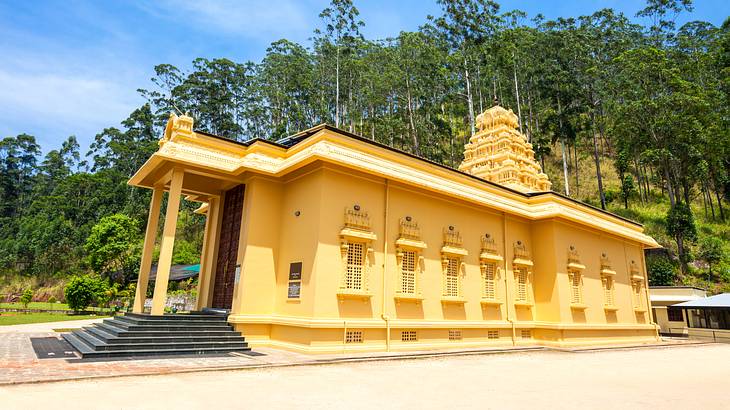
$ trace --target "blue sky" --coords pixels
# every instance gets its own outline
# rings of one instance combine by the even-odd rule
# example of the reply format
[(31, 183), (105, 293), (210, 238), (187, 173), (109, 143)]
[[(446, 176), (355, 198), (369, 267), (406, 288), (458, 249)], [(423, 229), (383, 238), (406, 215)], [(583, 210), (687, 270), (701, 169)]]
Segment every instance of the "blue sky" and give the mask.
[[(147, 1), (0, 0), (0, 138), (25, 132), (36, 136), (45, 151), (56, 148), (69, 135), (77, 135), (85, 152), (94, 135), (106, 127), (115, 126), (144, 101), (135, 90), (149, 87), (154, 65), (167, 62), (185, 69), (195, 57), (225, 57), (237, 61), (260, 60), (269, 44), (277, 39), (285, 38), (305, 44), (319, 23), (318, 13), (328, 5), (328, 0), (168, 0)], [(354, 0), (365, 23), (364, 34), (371, 39), (392, 36), (403, 30), (415, 30), (426, 21), (426, 15), (439, 15), (439, 7), (431, 0)], [(632, 16), (642, 7), (643, 0), (597, 0), (567, 1), (501, 1), (503, 11), (519, 8), (532, 16), (540, 12), (548, 18), (576, 16), (590, 13), (604, 7), (611, 7)], [(694, 13), (682, 16), (678, 21), (703, 20), (719, 25), (730, 13), (730, 0), (696, 0)]]

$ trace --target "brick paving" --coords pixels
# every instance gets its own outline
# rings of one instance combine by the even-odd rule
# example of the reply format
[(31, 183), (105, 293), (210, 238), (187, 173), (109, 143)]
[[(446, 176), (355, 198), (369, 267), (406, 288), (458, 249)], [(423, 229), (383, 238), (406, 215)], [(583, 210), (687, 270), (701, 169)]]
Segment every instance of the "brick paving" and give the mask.
[[(255, 348), (256, 356), (250, 356), (238, 354), (233, 355), (208, 357), (175, 357), (128, 360), (82, 361), (78, 359), (38, 359), (32, 347), (30, 338), (38, 337), (61, 336), (52, 329), (67, 329), (87, 326), (102, 319), (0, 327), (0, 385), (105, 377), (178, 373), (211, 370), (220, 370), (330, 363), (344, 361), (376, 360), (454, 354), (481, 354), (525, 351), (532, 348), (519, 348), (505, 347), (486, 349), (466, 349), (443, 351), (430, 351), (348, 354), (318, 355), (308, 355), (276, 349)], [(665, 344), (686, 344), (688, 342), (670, 342)]]

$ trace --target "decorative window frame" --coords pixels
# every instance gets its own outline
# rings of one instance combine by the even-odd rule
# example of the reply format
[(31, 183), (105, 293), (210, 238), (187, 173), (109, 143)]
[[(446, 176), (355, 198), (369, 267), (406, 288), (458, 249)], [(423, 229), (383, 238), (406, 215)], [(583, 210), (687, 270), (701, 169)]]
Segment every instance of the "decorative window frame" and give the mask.
[[(514, 256), (512, 261), (515, 289), (514, 305), (518, 306), (531, 308), (534, 305), (532, 295), (531, 287), (532, 281), (532, 269), (534, 264), (531, 259), (530, 254), (526, 246), (523, 242), (518, 240), (513, 247)], [(526, 271), (525, 295), (525, 299), (518, 299), (517, 287), (519, 286), (519, 277), (521, 269)]]
[[(498, 281), (501, 276), (502, 267), (501, 264), (504, 260), (503, 256), (498, 254), (496, 243), (493, 237), (489, 233), (481, 237), (480, 268), (482, 282), (481, 291), (481, 298), (480, 303), (484, 306), (488, 306), (493, 305), (497, 306), (503, 303), (497, 296)], [(493, 265), (493, 282), (494, 294), (491, 298), (486, 292), (487, 278), (488, 274), (487, 269), (488, 265)]]
[[(465, 269), (466, 265), (463, 259), (468, 255), (468, 251), (463, 247), (463, 243), (461, 235), (453, 226), (443, 229), (443, 245), (441, 249), (442, 277), (442, 295), (441, 299), (442, 303), (465, 304), (466, 300), (463, 296), (463, 279), (465, 275)], [(457, 267), (457, 296), (448, 295), (447, 290), (448, 271), (449, 265), (449, 259), (456, 259)]]
[[(568, 254), (567, 273), (569, 281), (570, 291), (570, 306), (572, 310), (585, 310), (588, 306), (584, 303), (583, 272), (586, 268), (584, 264), (581, 263), (579, 253), (572, 244), (568, 250)], [(574, 297), (575, 295), (574, 290), (577, 283), (577, 301)]]
[[(420, 228), (416, 222), (412, 221), (411, 217), (407, 216), (399, 221), (399, 236), (395, 243), (396, 249), (396, 257), (398, 269), (397, 287), (395, 294), (396, 303), (405, 302), (414, 302), (418, 304), (423, 300), (422, 289), (423, 274), (425, 270), (425, 261), (423, 255), (423, 250), (427, 248), (427, 244), (421, 240)], [(402, 287), (403, 281), (403, 268), (404, 256), (406, 252), (415, 252), (414, 271), (414, 292), (405, 292)]]
[(631, 260), (629, 268), (629, 276), (631, 284), (632, 300), (633, 308), (636, 313), (644, 313), (648, 310), (644, 302), (644, 278), (638, 266), (634, 260)]
[[(601, 270), (600, 271), (603, 294), (603, 305), (605, 311), (618, 311), (615, 300), (615, 280), (616, 272), (612, 269), (610, 260), (605, 253), (602, 253), (600, 261)], [(610, 293), (610, 300), (606, 295)]]
[[(340, 247), (342, 263), (340, 284), (337, 295), (341, 302), (348, 298), (360, 298), (366, 301), (373, 296), (369, 290), (369, 279), (371, 267), (374, 263), (374, 255), (373, 242), (377, 240), (377, 236), (371, 229), (369, 216), (367, 212), (361, 210), (359, 205), (355, 205), (354, 208), (345, 208), (345, 223), (339, 234), (340, 238)], [(348, 253), (351, 243), (359, 243), (363, 244), (363, 267), (361, 289), (353, 289), (347, 287), (347, 265)]]

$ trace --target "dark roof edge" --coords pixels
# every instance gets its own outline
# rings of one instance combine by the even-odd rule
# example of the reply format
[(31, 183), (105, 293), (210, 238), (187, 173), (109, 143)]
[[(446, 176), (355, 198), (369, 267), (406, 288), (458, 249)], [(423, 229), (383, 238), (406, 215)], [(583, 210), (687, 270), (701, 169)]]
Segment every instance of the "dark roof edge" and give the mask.
[[(247, 147), (256, 142), (260, 142), (286, 149), (293, 147), (323, 129), (325, 129), (356, 140), (363, 142), (428, 163), (451, 172), (459, 174), (506, 191), (515, 194), (528, 198), (551, 194), (579, 205), (584, 206), (604, 214), (643, 228), (642, 224), (611, 212), (602, 209), (567, 196), (554, 191), (548, 191), (527, 193), (521, 192), (499, 184), (453, 168), (426, 158), (421, 157), (411, 153), (397, 149), (384, 144), (338, 128), (328, 124), (322, 123), (306, 130), (301, 131), (290, 136), (274, 141), (258, 138), (253, 139), (242, 142), (233, 140), (203, 131), (194, 131), (201, 134)], [(281, 144), (281, 141), (295, 141), (290, 145)]]
[(656, 286), (649, 286), (649, 289), (693, 289), (702, 291), (706, 291), (706, 289), (701, 288), (694, 286), (669, 286), (660, 285)]

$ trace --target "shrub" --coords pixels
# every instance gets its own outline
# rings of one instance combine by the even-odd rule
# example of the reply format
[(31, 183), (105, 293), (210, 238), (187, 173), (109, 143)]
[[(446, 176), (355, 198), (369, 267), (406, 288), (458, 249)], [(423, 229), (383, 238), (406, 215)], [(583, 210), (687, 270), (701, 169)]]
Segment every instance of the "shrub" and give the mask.
[(86, 276), (78, 276), (71, 278), (64, 289), (64, 293), (66, 301), (71, 309), (75, 311), (82, 311), (93, 303), (103, 299), (108, 286), (105, 281), (98, 277), (88, 275)]
[(98, 274), (123, 282), (131, 275), (133, 275), (138, 265), (139, 253), (139, 229), (137, 221), (123, 214), (115, 214), (103, 218), (93, 227), (90, 234), (87, 238), (84, 248), (88, 255), (88, 262), (92, 269)]
[(20, 301), (23, 305), (26, 310), (28, 308), (28, 304), (32, 301), (33, 296), (33, 292), (32, 289), (28, 288), (23, 293), (20, 299)]
[(708, 281), (712, 281), (712, 276), (713, 266), (721, 262), (723, 255), (723, 243), (720, 239), (713, 237), (706, 237), (701, 240), (699, 245), (700, 249), (698, 257), (708, 264)]
[(676, 267), (672, 260), (664, 256), (655, 256), (651, 255), (646, 258), (647, 267), (649, 278), (649, 282), (651, 286), (668, 286), (673, 285), (676, 277)]

